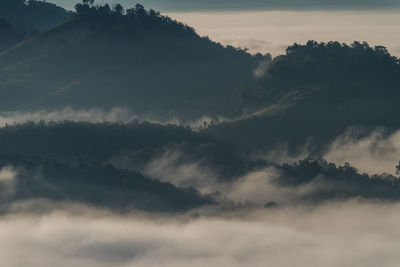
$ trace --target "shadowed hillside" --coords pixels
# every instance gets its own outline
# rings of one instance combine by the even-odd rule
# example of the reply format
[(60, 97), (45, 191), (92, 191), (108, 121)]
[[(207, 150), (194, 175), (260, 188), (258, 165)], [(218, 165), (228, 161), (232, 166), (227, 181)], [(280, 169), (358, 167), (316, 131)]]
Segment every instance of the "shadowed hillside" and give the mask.
[(0, 18), (2, 18), (29, 31), (34, 30), (42, 31), (47, 30), (61, 23), (70, 17), (71, 13), (53, 4), (42, 1), (31, 0), (27, 1), (23, 0), (0, 0)]
[(308, 137), (315, 137), (314, 141), (324, 143), (328, 140), (342, 133), (348, 127), (352, 125), (375, 126), (383, 126), (396, 129), (400, 127), (398, 116), (400, 109), (398, 104), (400, 97), (400, 68), (399, 59), (390, 55), (384, 47), (371, 47), (366, 43), (356, 42), (350, 45), (331, 42), (326, 44), (310, 41), (305, 45), (294, 45), (288, 48), (286, 55), (276, 57), (268, 66), (262, 77), (245, 91), (242, 96), (244, 106), (250, 110), (257, 111), (252, 118), (231, 123), (227, 123), (215, 127), (210, 130), (222, 138), (226, 138), (236, 142), (258, 147), (262, 146), (270, 147), (279, 143), (287, 142), (295, 147), (304, 144)]
[(25, 31), (23, 29), (16, 27), (12, 25), (8, 22), (6, 20), (0, 19), (0, 52), (20, 42), (25, 39), (27, 35)]
[(23, 155), (29, 157), (33, 156), (48, 159), (55, 159), (60, 161), (107, 162), (111, 160), (118, 166), (128, 167), (138, 172), (144, 166), (169, 150), (180, 152), (182, 156), (178, 161), (188, 163), (201, 162), (203, 166), (214, 170), (219, 176), (228, 179), (243, 174), (251, 168), (254, 163), (244, 157), (237, 147), (232, 144), (216, 139), (209, 134), (195, 132), (188, 128), (170, 125), (165, 126), (148, 123), (132, 123), (128, 124), (106, 123), (93, 124), (91, 123), (60, 122), (56, 123), (29, 123), (6, 126), (0, 129), (0, 149), (2, 153)]
[(8, 205), (16, 201), (20, 201), (40, 198), (50, 200), (79, 202), (100, 207), (104, 207), (126, 212), (135, 209), (149, 211), (173, 212), (182, 211), (213, 203), (211, 198), (202, 196), (195, 190), (191, 188), (186, 189), (178, 188), (170, 184), (148, 178), (139, 173), (116, 169), (111, 166), (98, 163), (87, 164), (83, 163), (72, 165), (51, 160), (46, 160), (36, 157), (23, 157), (16, 155), (0, 155), (0, 168), (14, 174), (12, 184), (2, 182), (0, 186), (2, 203), (0, 208), (7, 209)]
[(100, 7), (94, 11), (82, 11), (71, 20), (57, 28), (38, 36), (32, 40), (0, 56), (0, 92), (2, 109), (30, 109), (63, 107), (67, 105), (75, 107), (105, 107), (122, 106), (131, 108), (139, 113), (153, 113), (162, 116), (191, 118), (205, 114), (237, 113), (239, 94), (253, 78), (252, 71), (257, 66), (258, 58), (243, 51), (230, 47), (226, 48), (205, 38), (198, 36), (193, 29), (151, 10), (147, 11), (142, 6), (138, 5), (123, 15), (119, 12), (105, 7)]

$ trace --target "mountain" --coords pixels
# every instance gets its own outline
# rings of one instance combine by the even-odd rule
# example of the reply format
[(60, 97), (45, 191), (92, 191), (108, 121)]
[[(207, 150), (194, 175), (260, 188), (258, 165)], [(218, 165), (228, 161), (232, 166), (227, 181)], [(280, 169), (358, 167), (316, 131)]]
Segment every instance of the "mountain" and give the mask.
[(400, 128), (398, 117), (400, 110), (398, 103), (400, 96), (400, 62), (398, 58), (391, 56), (385, 48), (380, 46), (371, 47), (366, 43), (356, 42), (350, 45), (342, 44), (337, 42), (321, 43), (311, 41), (304, 45), (294, 45), (288, 48), (286, 54), (275, 58), (268, 66), (264, 74), (242, 94), (243, 106), (249, 110), (250, 115), (234, 122), (227, 122), (208, 129), (215, 135), (233, 142), (245, 144), (254, 147), (271, 147), (280, 143), (287, 143), (293, 147), (297, 147), (306, 143), (307, 139), (314, 137), (314, 143), (325, 144), (331, 139), (344, 132), (346, 128), (353, 125), (372, 126), (382, 126), (393, 129)]
[(71, 13), (62, 8), (57, 6), (54, 4), (43, 1), (29, 0), (30, 1), (20, 0), (0, 0), (0, 17), (26, 30), (31, 31), (44, 31), (56, 26), (66, 20), (70, 17)]
[[(40, 199), (83, 203), (99, 207), (104, 207), (122, 212), (137, 210), (164, 212), (178, 212), (226, 201), (225, 196), (216, 190), (238, 182), (245, 188), (255, 182), (247, 177), (252, 177), (252, 173), (265, 172), (264, 182), (270, 181), (270, 186), (279, 188), (284, 192), (294, 192), (292, 198), (295, 203), (317, 203), (334, 199), (366, 198), (388, 201), (398, 201), (400, 197), (400, 179), (390, 174), (372, 175), (362, 174), (348, 164), (337, 166), (320, 158), (306, 158), (298, 162), (289, 164), (278, 164), (248, 156), (245, 151), (232, 144), (218, 140), (204, 132), (195, 132), (188, 128), (178, 126), (143, 123), (122, 124), (116, 123), (96, 123), (70, 122), (46, 123), (42, 122), (10, 125), (0, 129), (0, 165), (2, 201), (0, 212), (8, 209), (11, 205), (21, 201)], [(198, 172), (206, 174), (208, 179), (196, 178), (195, 184), (208, 187), (215, 198), (201, 194), (191, 187), (186, 188), (178, 187), (166, 182), (160, 182), (171, 169), (181, 170), (166, 179), (184, 179)], [(164, 169), (156, 177), (143, 174), (147, 167)], [(268, 180), (267, 172), (274, 172), (273, 178)], [(278, 201), (271, 195), (271, 201)], [(267, 191), (264, 198), (269, 198)], [(13, 174), (12, 180), (8, 177)]]
[(8, 22), (6, 20), (0, 19), (0, 52), (20, 42), (25, 39), (27, 35), (25, 31), (22, 29), (18, 27), (12, 25)]
[(27, 157), (36, 157), (64, 162), (96, 162), (107, 163), (112, 162), (116, 167), (141, 172), (143, 167), (159, 157), (170, 151), (174, 151), (180, 154), (177, 162), (190, 164), (201, 162), (204, 168), (212, 169), (219, 177), (229, 179), (245, 174), (254, 164), (250, 160), (242, 156), (242, 152), (234, 145), (215, 138), (211, 135), (204, 132), (196, 132), (187, 127), (171, 125), (162, 125), (144, 122), (124, 124), (118, 123), (102, 123), (66, 122), (37, 123), (26, 123), (7, 126), (0, 128), (0, 149), (3, 154), (15, 154)]
[(152, 113), (166, 117), (196, 118), (205, 114), (229, 114), (237, 112), (239, 95), (253, 77), (252, 71), (263, 57), (261, 55), (253, 56), (242, 50), (223, 46), (197, 34), (193, 29), (151, 10), (147, 12), (142, 6), (138, 5), (124, 15), (100, 6), (96, 11), (78, 15), (60, 26), (42, 34), (0, 56), (0, 93), (2, 110), (18, 109), (29, 110), (70, 106), (78, 108), (97, 107), (109, 108), (116, 106), (128, 107), (139, 113)]
[(182, 120), (194, 120), (206, 115), (213, 117), (229, 117), (233, 119), (214, 124), (204, 131), (218, 139), (245, 146), (249, 149), (267, 149), (282, 143), (288, 143), (294, 149), (304, 144), (311, 136), (318, 149), (352, 125), (383, 126), (394, 129), (400, 127), (397, 117), (399, 110), (398, 100), (400, 96), (400, 61), (381, 46), (371, 47), (366, 43), (355, 42), (349, 45), (336, 42), (322, 43), (311, 41), (304, 45), (296, 44), (287, 48), (287, 54), (272, 59), (267, 55), (251, 55), (244, 50), (223, 46), (197, 34), (194, 29), (152, 10), (145, 10), (141, 4), (125, 11), (120, 5), (112, 9), (108, 6), (92, 6), (80, 4), (73, 18), (62, 24), (0, 54), (0, 111), (15, 110), (25, 111), (62, 108), (68, 105), (78, 109), (97, 107), (108, 109), (116, 106), (129, 108), (140, 115), (150, 115), (160, 120), (174, 118)]
[(0, 159), (0, 168), (13, 174), (12, 180), (8, 183), (3, 181), (0, 185), (0, 189), (2, 193), (2, 202), (0, 206), (1, 210), (7, 210), (11, 204), (21, 201), (40, 199), (63, 201), (78, 202), (95, 206), (108, 208), (118, 211), (140, 210), (149, 211), (176, 212), (181, 211), (215, 203), (212, 199), (202, 195), (192, 188), (185, 189), (176, 187), (171, 184), (148, 178), (139, 173), (125, 170), (119, 170), (109, 165), (98, 163), (81, 163), (73, 165), (52, 160), (45, 160), (38, 157), (24, 157), (19, 155), (1, 154)]

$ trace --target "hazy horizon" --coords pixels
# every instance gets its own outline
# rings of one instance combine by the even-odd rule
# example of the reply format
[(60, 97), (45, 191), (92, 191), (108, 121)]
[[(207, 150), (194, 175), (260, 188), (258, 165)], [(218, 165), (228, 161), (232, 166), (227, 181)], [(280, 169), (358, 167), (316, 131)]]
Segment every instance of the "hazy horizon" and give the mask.
[[(200, 6), (187, 4), (187, 8), (179, 8), (172, 2), (140, 1), (147, 8), (153, 8), (194, 28), (201, 36), (208, 36), (212, 39), (225, 45), (247, 48), (253, 53), (270, 53), (274, 56), (284, 54), (285, 48), (295, 43), (304, 43), (309, 40), (314, 40), (327, 42), (332, 40), (347, 43), (355, 41), (366, 41), (373, 45), (385, 45), (395, 56), (400, 56), (400, 37), (397, 33), (400, 28), (400, 3), (396, 1), (343, 1), (333, 5), (331, 1), (305, 1), (296, 3), (288, 0), (288, 4), (282, 5), (272, 1), (266, 4), (261, 1), (255, 0), (253, 1), (239, 4), (233, 7), (228, 1), (221, 1), (221, 6), (216, 6), (211, 2), (204, 3)], [(52, 0), (57, 4), (66, 8), (73, 9), (73, 3), (77, 1), (60, 1)], [(126, 0), (120, 2), (127, 8), (135, 5), (135, 1)], [(107, 3), (103, 0), (94, 3), (100, 4)], [(112, 4), (119, 1), (108, 1)]]

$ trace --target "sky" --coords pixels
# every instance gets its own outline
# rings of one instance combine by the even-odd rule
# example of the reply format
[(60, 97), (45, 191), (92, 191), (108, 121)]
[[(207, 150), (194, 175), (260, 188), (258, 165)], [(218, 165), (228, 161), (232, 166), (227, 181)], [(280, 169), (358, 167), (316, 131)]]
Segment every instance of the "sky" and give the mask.
[[(198, 33), (203, 36), (208, 36), (213, 40), (223, 44), (247, 48), (253, 53), (270, 53), (275, 56), (285, 53), (286, 47), (294, 43), (304, 43), (310, 40), (314, 40), (327, 42), (332, 40), (349, 43), (356, 41), (366, 41), (372, 45), (385, 45), (393, 55), (400, 56), (400, 37), (398, 33), (400, 29), (400, 0), (285, 0), (281, 1), (273, 0), (250, 0), (246, 1), (232, 0), (205, 0), (201, 1), (175, 0), (168, 1), (154, 0), (142, 0), (141, 3), (147, 8), (153, 8), (195, 28)], [(97, 0), (98, 4), (108, 3), (113, 4), (120, 2), (126, 7), (132, 6), (138, 1), (134, 0)], [(77, 0), (51, 0), (64, 7), (72, 9)]]
[[(395, 8), (400, 9), (400, 1), (396, 0), (245, 0), (247, 1), (239, 0), (167, 0), (169, 1), (161, 0), (97, 0), (96, 2), (100, 4), (107, 2), (111, 4), (120, 3), (126, 6), (131, 6), (139, 2), (147, 7), (154, 8), (163, 11), (179, 11), (220, 10), (258, 10), (262, 9), (267, 10), (346, 10), (351, 9), (355, 10), (382, 9), (391, 9)], [(72, 8), (77, 1), (78, 0), (51, 0), (51, 1), (67, 8)]]
[(286, 47), (296, 42), (304, 43), (310, 40), (314, 40), (327, 42), (332, 40), (349, 43), (356, 41), (366, 41), (372, 45), (382, 45), (387, 47), (392, 54), (400, 56), (400, 16), (400, 12), (380, 11), (373, 10), (369, 11), (325, 11), (321, 10), (307, 11), (296, 11), (281, 10), (277, 11), (246, 11), (224, 12), (170, 12), (169, 15), (194, 27), (200, 35), (205, 35), (224, 44), (249, 48), (251, 52), (271, 53), (274, 57), (285, 52)]

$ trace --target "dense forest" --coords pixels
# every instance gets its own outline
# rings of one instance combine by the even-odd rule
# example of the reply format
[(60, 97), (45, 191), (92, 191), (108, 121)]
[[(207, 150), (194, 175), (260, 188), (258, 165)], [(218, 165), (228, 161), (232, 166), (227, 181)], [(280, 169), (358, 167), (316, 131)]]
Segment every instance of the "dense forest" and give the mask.
[(217, 126), (212, 131), (219, 136), (255, 147), (272, 145), (288, 141), (294, 147), (304, 144), (309, 137), (313, 137), (319, 142), (324, 143), (343, 132), (349, 125), (383, 126), (397, 130), (400, 125), (396, 115), (400, 112), (397, 100), (400, 96), (400, 64), (399, 59), (393, 56), (382, 46), (371, 47), (366, 43), (355, 42), (349, 45), (336, 42), (324, 43), (310, 41), (304, 45), (296, 44), (287, 48), (286, 55), (279, 56), (273, 59), (263, 77), (259, 78), (251, 89), (243, 92), (242, 97), (244, 107), (253, 110), (253, 117)]
[[(152, 211), (180, 211), (226, 201), (217, 190), (242, 180), (253, 172), (272, 168), (279, 174), (273, 182), (276, 186), (301, 191), (305, 186), (309, 189), (295, 201), (321, 201), (359, 197), (386, 200), (399, 200), (399, 184), (396, 177), (388, 174), (370, 175), (362, 173), (349, 165), (338, 166), (319, 157), (331, 142), (350, 126), (358, 125), (372, 128), (382, 126), (392, 132), (399, 128), (400, 61), (382, 46), (372, 47), (363, 41), (345, 45), (339, 42), (295, 44), (288, 47), (285, 54), (274, 58), (269, 55), (251, 54), (245, 49), (224, 46), (198, 34), (193, 28), (151, 9), (147, 10), (140, 4), (126, 10), (120, 5), (99, 5), (90, 0), (77, 4), (73, 14), (51, 4), (38, 1), (6, 1), (0, 3), (0, 34), (0, 114), (5, 117), (12, 110), (23, 114), (40, 110), (61, 110), (66, 107), (81, 110), (96, 108), (107, 110), (116, 107), (128, 108), (139, 116), (156, 118), (160, 123), (175, 118), (181, 125), (161, 124), (137, 121), (129, 123), (115, 122), (96, 123), (76, 121), (30, 122), (6, 125), (0, 129), (1, 170), (14, 170), (17, 174), (13, 193), (6, 204), (31, 198), (46, 198), (62, 201), (75, 201), (121, 210), (138, 209)], [(212, 182), (208, 188), (211, 195), (200, 193), (190, 186), (181, 187), (165, 181), (164, 173), (151, 173), (146, 168), (165, 159), (167, 168), (179, 170), (170, 176), (187, 175), (203, 171)], [(279, 164), (258, 156), (280, 145), (287, 145), (289, 154), (296, 156), (307, 141), (310, 157), (295, 163)], [(205, 116), (213, 121), (195, 130), (185, 124)], [(9, 11), (2, 14), (3, 7)]]
[(252, 71), (263, 57), (250, 55), (246, 51), (230, 47), (225, 47), (195, 33), (193, 29), (158, 13), (138, 5), (122, 14), (111, 10), (105, 6), (82, 11), (69, 21), (10, 50), (0, 56), (1, 79), (0, 90), (2, 110), (19, 109), (56, 108), (68, 105), (78, 108), (84, 108), (94, 106), (108, 108), (116, 106), (128, 107), (139, 113), (148, 113), (166, 117), (181, 117), (191, 119), (204, 114), (234, 114), (239, 112), (234, 107), (238, 105), (240, 92), (253, 79)]
[[(151, 163), (156, 161), (169, 150), (179, 151), (180, 156), (169, 162), (170, 168), (199, 164), (200, 169), (212, 171), (207, 175), (216, 175), (217, 183), (233, 183), (252, 172), (272, 168), (278, 173), (272, 183), (283, 188), (290, 188), (304, 193), (293, 199), (298, 202), (310, 202), (317, 203), (332, 199), (345, 199), (357, 197), (395, 201), (399, 199), (400, 184), (397, 177), (388, 174), (372, 175), (362, 174), (348, 164), (341, 167), (317, 157), (310, 157), (293, 164), (279, 164), (257, 158), (246, 156), (246, 152), (232, 144), (219, 141), (207, 133), (195, 132), (188, 128), (170, 125), (164, 126), (146, 123), (119, 124), (105, 123), (98, 124), (65, 122), (44, 123), (30, 123), (7, 126), (0, 129), (0, 170), (12, 167), (16, 174), (12, 194), (3, 205), (5, 210), (12, 202), (33, 198), (46, 198), (55, 200), (78, 201), (97, 206), (103, 206), (119, 211), (138, 209), (150, 211), (181, 211), (215, 203), (221, 200), (218, 186), (209, 190), (212, 195), (202, 195), (193, 188), (178, 188), (169, 183), (157, 181), (162, 177), (147, 177), (141, 174)], [(0, 184), (6, 188), (7, 184)]]

